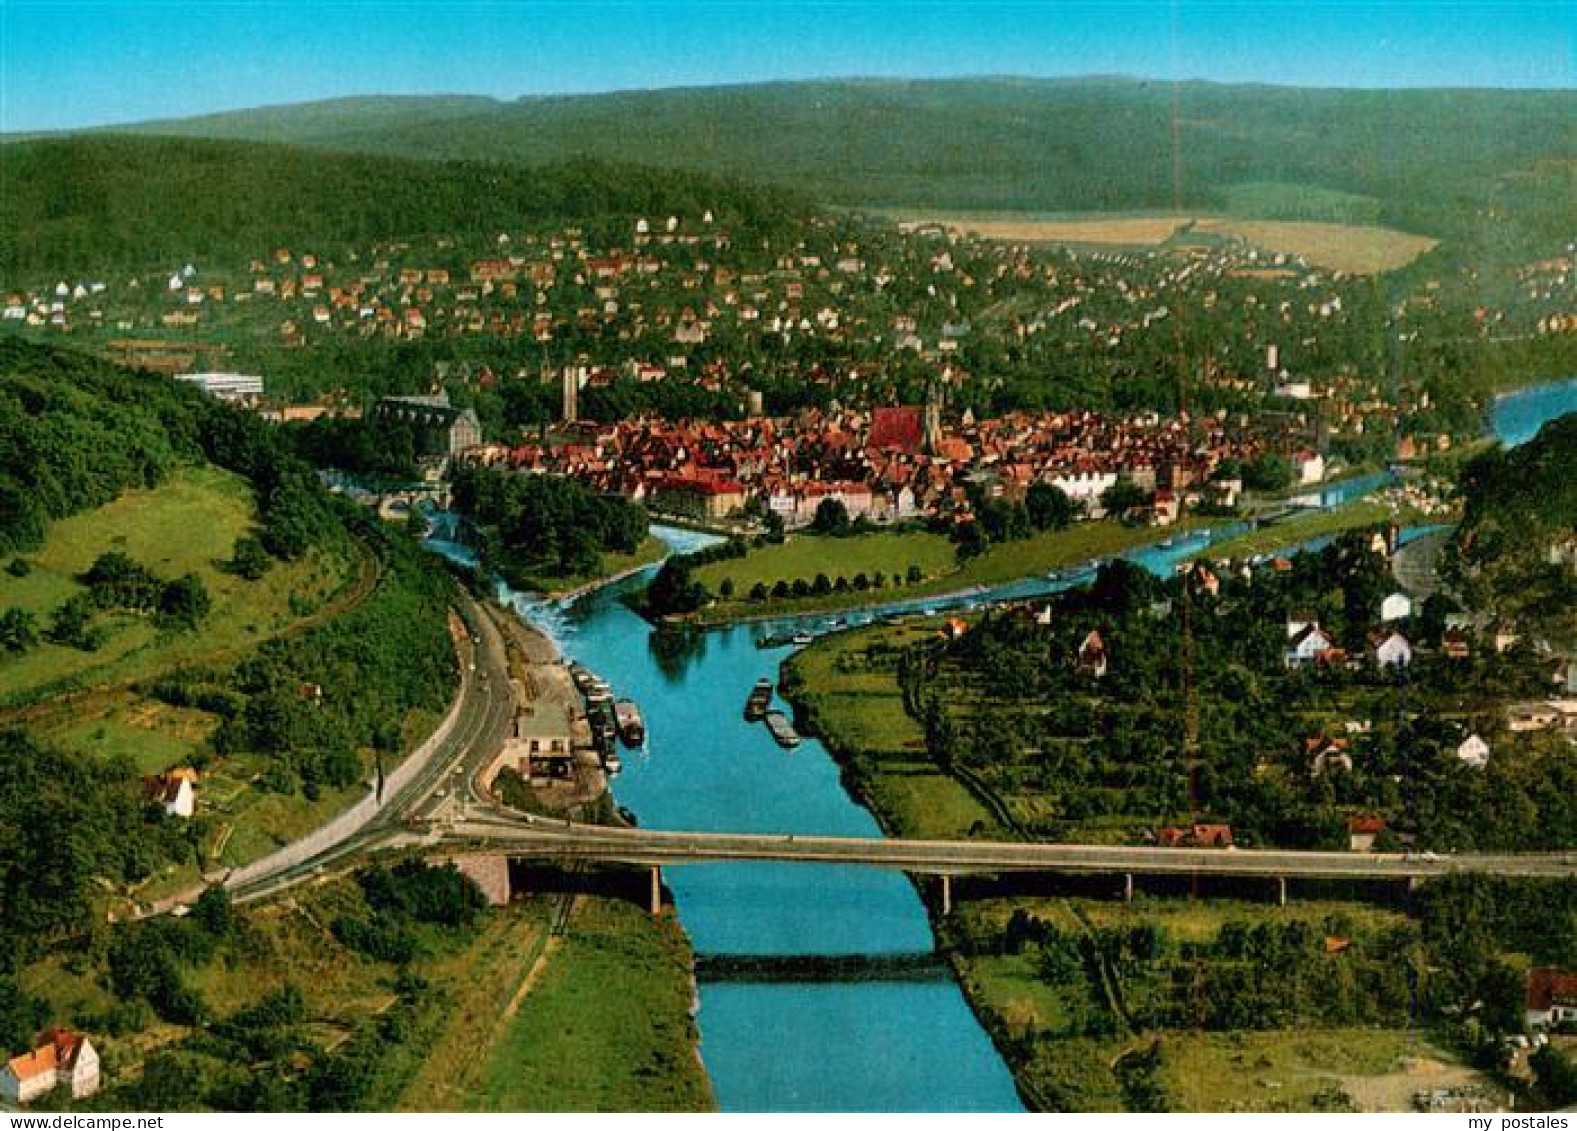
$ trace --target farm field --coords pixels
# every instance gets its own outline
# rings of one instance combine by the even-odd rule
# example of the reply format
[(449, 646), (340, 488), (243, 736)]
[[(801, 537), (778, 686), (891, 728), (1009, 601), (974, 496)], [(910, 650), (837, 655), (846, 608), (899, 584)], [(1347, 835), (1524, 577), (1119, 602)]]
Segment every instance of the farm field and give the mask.
[(1299, 255), (1312, 264), (1352, 274), (1372, 274), (1403, 267), (1434, 247), (1438, 241), (1428, 237), (1377, 226), (1300, 221), (1268, 221), (1227, 218), (1200, 218), (1194, 230), (1202, 233), (1227, 236), (1267, 250)]
[(1438, 243), (1432, 238), (1373, 225), (1303, 220), (1258, 220), (1195, 214), (1141, 215), (1038, 216), (1034, 214), (990, 213), (967, 214), (938, 212), (921, 215), (903, 213), (899, 221), (905, 225), (938, 224), (955, 232), (1000, 241), (1094, 247), (1148, 249), (1161, 247), (1170, 240), (1201, 236), (1240, 241), (1267, 252), (1300, 255), (1313, 265), (1354, 274), (1369, 274), (1402, 268)]
[(273, 562), (260, 581), (248, 581), (226, 570), (236, 539), (250, 531), (256, 517), (249, 487), (236, 475), (211, 467), (181, 470), (157, 488), (129, 492), (105, 506), (55, 522), (41, 550), (21, 555), (32, 567), (26, 578), (0, 572), (0, 609), (17, 606), (34, 614), (42, 631), (60, 603), (83, 588), (76, 579), (104, 551), (121, 550), (165, 579), (193, 573), (203, 579), (213, 607), (196, 632), (161, 634), (149, 618), (135, 615), (99, 614), (110, 633), (102, 649), (90, 652), (42, 641), (23, 655), (0, 662), (0, 707), (83, 686), (123, 683), (165, 668), (253, 648), (321, 607), (343, 586), (352, 569), (346, 561), (314, 554), (290, 563)]

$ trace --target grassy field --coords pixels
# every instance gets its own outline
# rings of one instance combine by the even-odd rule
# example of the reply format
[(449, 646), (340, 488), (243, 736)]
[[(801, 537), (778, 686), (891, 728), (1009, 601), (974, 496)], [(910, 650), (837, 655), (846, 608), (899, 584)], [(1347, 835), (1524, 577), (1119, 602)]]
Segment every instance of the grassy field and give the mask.
[(792, 680), (804, 690), (794, 693), (795, 703), (827, 745), (854, 768), (857, 787), (881, 823), (893, 835), (924, 838), (959, 838), (980, 826), (993, 824), (991, 814), (957, 779), (943, 772), (926, 748), (923, 727), (905, 711), (894, 672), (875, 672), (849, 662), (877, 640), (899, 647), (930, 635), (930, 628), (908, 627), (899, 629), (873, 628), (837, 634), (795, 655), (788, 663)]
[(1392, 521), (1405, 525), (1417, 518), (1410, 511), (1400, 511), (1375, 500), (1357, 500), (1335, 508), (1294, 515), (1240, 536), (1211, 546), (1203, 555), (1211, 559), (1240, 558), (1283, 551), (1308, 541), (1357, 529), (1366, 529)]
[[(922, 531), (888, 532), (844, 538), (827, 538), (805, 535), (750, 551), (744, 558), (704, 566), (695, 574), (715, 595), (724, 577), (734, 579), (734, 598), (711, 605), (699, 616), (703, 623), (719, 623), (743, 617), (841, 610), (964, 591), (1006, 583), (1125, 551), (1163, 537), (1155, 528), (1126, 526), (1112, 521), (1082, 522), (1063, 530), (1041, 532), (1028, 539), (995, 544), (983, 554), (960, 565), (953, 546), (942, 536)], [(925, 576), (921, 582), (859, 592), (833, 593), (819, 597), (751, 602), (744, 599), (756, 581), (771, 586), (777, 579), (813, 581), (818, 572), (834, 579), (882, 568), (890, 577), (904, 575), (910, 563), (920, 564)], [(1199, 524), (1187, 518), (1167, 532), (1173, 534)]]
[(42, 695), (90, 685), (111, 685), (146, 676), (152, 671), (250, 648), (281, 632), (326, 601), (346, 582), (351, 563), (314, 554), (292, 563), (274, 563), (262, 579), (252, 583), (224, 569), (237, 538), (251, 530), (256, 516), (249, 488), (241, 478), (212, 467), (181, 470), (158, 488), (129, 492), (106, 506), (54, 523), (41, 550), (24, 556), (33, 569), (25, 579), (0, 572), (0, 609), (16, 606), (32, 612), (45, 629), (55, 608), (82, 588), (76, 579), (103, 552), (117, 548), (166, 579), (193, 572), (204, 580), (213, 608), (195, 633), (161, 634), (147, 616), (104, 614), (99, 619), (110, 631), (106, 645), (93, 653), (42, 641), (27, 653), (0, 662), (0, 705), (15, 705)]
[(1177, 1109), (1195, 1111), (1279, 1111), (1306, 1112), (1357, 1105), (1367, 1110), (1409, 1110), (1404, 1104), (1413, 1091), (1464, 1080), (1479, 1079), (1476, 1073), (1456, 1068), (1456, 1058), (1427, 1043), (1418, 1033), (1380, 1029), (1336, 1029), (1319, 1031), (1232, 1033), (1170, 1033), (1163, 1039), (1160, 1077)]
[(732, 581), (736, 600), (742, 599), (757, 582), (770, 588), (777, 580), (814, 579), (819, 572), (834, 580), (840, 575), (852, 580), (856, 574), (882, 572), (889, 578), (903, 578), (912, 564), (919, 566), (925, 579), (935, 579), (956, 571), (957, 563), (953, 546), (943, 536), (916, 529), (839, 538), (803, 534), (790, 537), (782, 543), (753, 550), (743, 558), (712, 563), (699, 568), (694, 575), (716, 594), (724, 580)]
[(1131, 214), (1043, 217), (1032, 214), (939, 212), (922, 215), (903, 213), (902, 221), (909, 224), (936, 223), (958, 233), (1017, 243), (1039, 243), (1071, 246), (1155, 248), (1181, 235), (1224, 237), (1267, 251), (1301, 256), (1312, 265), (1359, 275), (1400, 269), (1437, 244), (1434, 239), (1375, 225), (1287, 219), (1256, 219), (1188, 214), (1163, 215)]
[(546, 965), (482, 1063), (479, 1089), (464, 1097), (467, 1109), (487, 1111), (700, 1111), (714, 1108), (710, 1087), (695, 1052), (695, 1029), (688, 1012), (692, 1001), (688, 944), (674, 921), (655, 922), (633, 904), (601, 899), (580, 906), (560, 952)]

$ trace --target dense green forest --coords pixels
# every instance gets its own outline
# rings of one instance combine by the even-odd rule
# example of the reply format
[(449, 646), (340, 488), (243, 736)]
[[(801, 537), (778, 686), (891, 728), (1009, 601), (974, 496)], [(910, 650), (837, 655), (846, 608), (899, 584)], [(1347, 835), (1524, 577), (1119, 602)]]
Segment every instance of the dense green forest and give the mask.
[(1030, 210), (1109, 211), (1186, 208), (1250, 212), (1277, 218), (1378, 221), (1439, 233), (1473, 212), (1471, 202), (1526, 192), (1525, 173), (1558, 190), (1540, 209), (1549, 232), (1567, 236), (1573, 167), (1538, 165), (1548, 159), (1570, 162), (1577, 142), (1577, 97), (1568, 91), (1521, 92), (1477, 90), (1358, 91), (1099, 78), (1062, 80), (837, 80), (522, 99), (511, 104), (477, 99), (354, 99), (147, 124), (143, 131), (292, 142), (354, 152), (542, 162), (586, 155), (702, 170), (804, 188), (821, 201), (839, 204)]
[(617, 496), (602, 496), (575, 481), (542, 475), (521, 476), (474, 465), (457, 468), (453, 475), (454, 506), (476, 524), (485, 560), (518, 587), (533, 588), (537, 577), (557, 578), (597, 573), (602, 553), (633, 553), (647, 536), (648, 520), (644, 509)]
[(1464, 518), (1443, 556), (1446, 576), (1473, 607), (1489, 609), (1515, 619), (1547, 639), (1577, 645), (1577, 480), (1571, 472), (1577, 465), (1577, 412), (1548, 423), (1532, 441), (1511, 449), (1495, 447), (1467, 463), (1460, 478), (1465, 502)]
[(544, 219), (592, 224), (600, 217), (676, 212), (696, 216), (707, 210), (741, 231), (782, 229), (807, 208), (787, 190), (749, 188), (712, 176), (675, 173), (609, 162), (577, 159), (530, 169), (479, 161), (445, 162), (330, 154), (296, 147), (190, 139), (83, 136), (6, 144), (2, 150), (7, 190), (0, 198), (0, 278), (12, 280), (48, 273), (181, 264), (191, 260), (244, 262), (274, 247), (308, 244), (324, 255), (386, 239), (461, 232), (489, 235)]

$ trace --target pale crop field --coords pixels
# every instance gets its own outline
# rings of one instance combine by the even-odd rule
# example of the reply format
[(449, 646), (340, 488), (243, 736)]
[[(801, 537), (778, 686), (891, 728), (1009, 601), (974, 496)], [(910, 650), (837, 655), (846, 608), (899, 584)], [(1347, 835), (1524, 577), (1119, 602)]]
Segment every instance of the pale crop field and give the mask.
[(984, 213), (978, 215), (937, 213), (924, 216), (906, 215), (899, 217), (902, 226), (939, 225), (957, 234), (1012, 243), (1099, 247), (1153, 248), (1161, 246), (1181, 232), (1235, 240), (1267, 252), (1301, 256), (1312, 266), (1353, 274), (1369, 274), (1401, 268), (1437, 245), (1438, 240), (1374, 225), (1290, 220), (1253, 220), (1213, 216), (1167, 215), (1094, 215), (1086, 217), (1043, 217), (1032, 214)]

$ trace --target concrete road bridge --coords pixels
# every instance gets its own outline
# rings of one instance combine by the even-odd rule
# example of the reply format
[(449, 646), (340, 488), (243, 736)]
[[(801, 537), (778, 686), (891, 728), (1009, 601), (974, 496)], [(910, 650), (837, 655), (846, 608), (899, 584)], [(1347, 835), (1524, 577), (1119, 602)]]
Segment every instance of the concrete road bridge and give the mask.
[(1135, 876), (1245, 877), (1276, 880), (1284, 903), (1287, 880), (1306, 879), (1417, 882), (1446, 875), (1464, 873), (1545, 878), (1577, 878), (1577, 853), (1510, 854), (1489, 853), (1442, 856), (1315, 851), (1176, 848), (980, 841), (947, 841), (833, 837), (813, 835), (668, 831), (597, 826), (518, 814), (495, 806), (462, 800), (425, 818), (415, 819), (362, 846), (364, 851), (410, 853), (456, 858), (493, 856), (561, 864), (590, 862), (651, 868), (654, 904), (660, 891), (661, 867), (731, 862), (769, 862), (878, 867), (940, 878), (943, 912), (950, 910), (952, 877), (1024, 873), (1120, 876), (1130, 898)]

